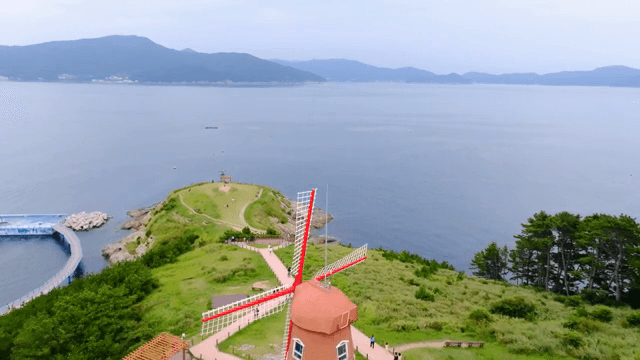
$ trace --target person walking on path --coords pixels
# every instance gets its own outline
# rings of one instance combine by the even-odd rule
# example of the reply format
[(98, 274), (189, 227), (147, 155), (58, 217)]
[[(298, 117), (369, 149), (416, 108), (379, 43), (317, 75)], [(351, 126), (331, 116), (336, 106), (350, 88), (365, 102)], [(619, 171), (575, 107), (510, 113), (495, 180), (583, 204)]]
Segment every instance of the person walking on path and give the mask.
[(268, 248), (268, 253), (271, 254), (271, 247), (269, 243)]
[(394, 355), (394, 360), (399, 360), (399, 357), (397, 351)]
[(290, 277), (291, 275), (291, 267), (289, 267), (287, 268), (288, 274), (287, 276)]
[(370, 338), (370, 347), (373, 348), (374, 348), (375, 343), (375, 339), (373, 333)]
[(398, 353), (398, 360), (402, 360), (402, 354), (400, 353)]

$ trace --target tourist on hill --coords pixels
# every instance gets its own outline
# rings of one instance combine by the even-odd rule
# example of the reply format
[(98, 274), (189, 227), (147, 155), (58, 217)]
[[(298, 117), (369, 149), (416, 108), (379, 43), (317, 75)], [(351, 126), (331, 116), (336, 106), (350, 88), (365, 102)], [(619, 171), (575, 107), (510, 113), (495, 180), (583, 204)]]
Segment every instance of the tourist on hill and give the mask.
[(394, 354), (394, 360), (399, 360), (399, 357), (397, 352), (395, 353)]
[(289, 267), (287, 268), (288, 272), (288, 277), (292, 276), (291, 275), (291, 267)]
[(375, 343), (375, 339), (373, 333), (370, 338), (370, 347), (373, 348), (374, 348)]
[(398, 353), (398, 360), (402, 360), (402, 354), (400, 353)]

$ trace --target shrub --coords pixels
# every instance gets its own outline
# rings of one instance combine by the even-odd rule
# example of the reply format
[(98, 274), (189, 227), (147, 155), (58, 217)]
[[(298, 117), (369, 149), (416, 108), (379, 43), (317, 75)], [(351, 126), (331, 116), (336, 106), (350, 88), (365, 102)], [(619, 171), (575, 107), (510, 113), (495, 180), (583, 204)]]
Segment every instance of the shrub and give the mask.
[(559, 295), (555, 295), (553, 298), (553, 300), (563, 304), (565, 304), (566, 298), (565, 296)]
[(275, 229), (271, 228), (269, 228), (266, 230), (266, 234), (269, 235), (273, 235), (271, 236), (278, 235), (278, 233)]
[(582, 337), (579, 333), (572, 331), (562, 333), (561, 338), (563, 345), (575, 348), (577, 348), (581, 347), (584, 343), (584, 341)]
[(536, 313), (536, 307), (531, 303), (527, 302), (524, 298), (520, 297), (516, 297), (508, 299), (504, 299), (492, 305), (490, 312), (494, 314), (499, 314), (511, 317), (518, 318), (528, 318), (535, 317)]
[(576, 295), (577, 296), (572, 296), (566, 297), (564, 303), (566, 306), (575, 307), (582, 305), (582, 301), (581, 297)]
[(435, 300), (435, 296), (430, 292), (426, 290), (427, 289), (423, 286), (419, 286), (421, 287), (416, 291), (415, 296), (417, 299), (427, 301), (433, 301)]
[(626, 318), (626, 319), (630, 326), (633, 326), (640, 327), (640, 311), (636, 311), (636, 312), (629, 314)]
[(415, 278), (410, 278), (404, 281), (406, 282), (406, 283), (410, 285), (417, 286), (419, 286), (420, 285)]
[(426, 328), (429, 328), (438, 331), (442, 331), (445, 327), (447, 324), (446, 322), (436, 321), (426, 325)]
[(491, 322), (493, 320), (490, 314), (486, 309), (482, 308), (478, 308), (470, 312), (468, 316), (469, 319), (477, 323)]
[(242, 229), (242, 233), (245, 235), (251, 235), (251, 231), (249, 227), (245, 227)]
[(457, 281), (461, 281), (464, 280), (465, 276), (464, 272), (459, 272), (457, 275)]
[(570, 315), (568, 322), (563, 323), (563, 327), (572, 330), (578, 331), (582, 333), (590, 333), (601, 330), (601, 323), (590, 318), (581, 317), (574, 313), (574, 314)]
[(592, 317), (597, 320), (604, 322), (610, 322), (613, 318), (613, 314), (610, 308), (609, 308), (605, 306), (602, 305), (595, 307), (593, 311), (591, 313), (591, 317)]
[(218, 259), (221, 261), (228, 261), (229, 259), (227, 255), (223, 255)]
[(584, 289), (581, 293), (581, 298), (586, 302), (592, 305), (599, 304), (611, 304), (611, 299), (610, 299), (606, 290)]

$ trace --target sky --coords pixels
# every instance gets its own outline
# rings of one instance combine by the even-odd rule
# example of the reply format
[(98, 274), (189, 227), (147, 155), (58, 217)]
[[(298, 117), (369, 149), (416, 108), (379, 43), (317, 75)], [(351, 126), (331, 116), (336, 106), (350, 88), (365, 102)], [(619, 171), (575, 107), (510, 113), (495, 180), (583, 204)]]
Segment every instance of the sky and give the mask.
[(476, 71), (495, 73), (530, 72), (544, 73), (568, 70), (590, 70), (599, 66), (622, 65), (640, 68), (640, 0), (420, 0), (314, 1), (182, 0), (178, 1), (156, 0), (25, 0), (15, 1), (3, 0), (0, 9), (0, 45), (26, 45), (51, 41), (98, 37), (110, 35), (137, 35), (146, 37), (166, 47), (177, 49), (190, 48), (200, 52), (243, 52), (267, 59), (302, 60), (336, 58), (351, 59), (382, 67), (395, 67), (413, 66), (440, 74)]

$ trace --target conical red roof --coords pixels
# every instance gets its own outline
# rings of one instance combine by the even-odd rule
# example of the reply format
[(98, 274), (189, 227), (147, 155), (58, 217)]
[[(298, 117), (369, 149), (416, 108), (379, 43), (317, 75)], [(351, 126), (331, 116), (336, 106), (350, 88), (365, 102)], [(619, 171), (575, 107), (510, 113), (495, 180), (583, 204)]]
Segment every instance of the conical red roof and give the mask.
[(321, 283), (315, 280), (310, 280), (299, 285), (294, 292), (291, 314), (291, 319), (295, 325), (307, 330), (327, 334), (331, 334), (357, 320), (357, 306), (350, 301), (340, 290), (335, 287), (324, 288)]

